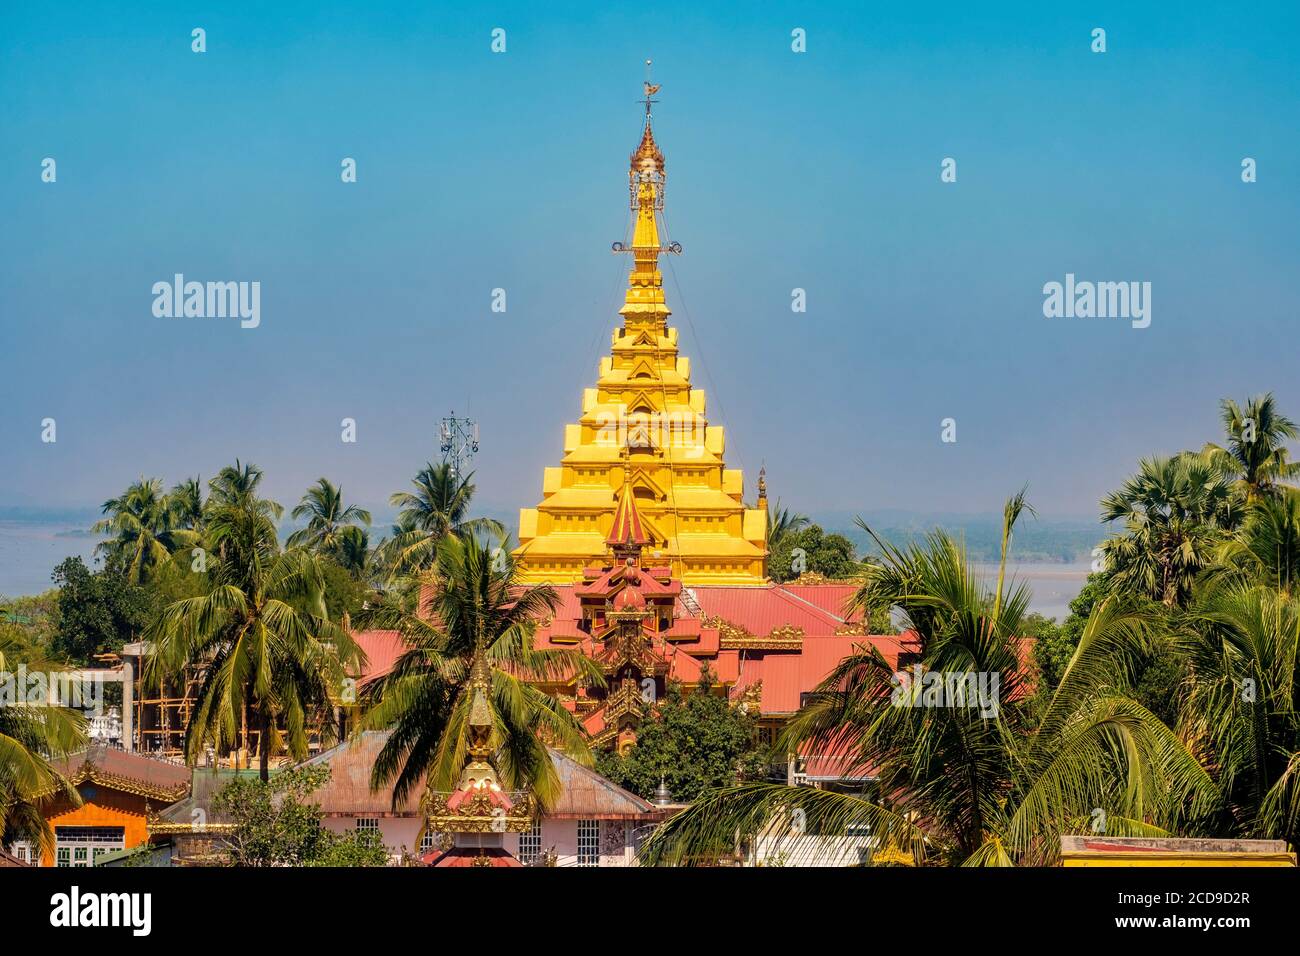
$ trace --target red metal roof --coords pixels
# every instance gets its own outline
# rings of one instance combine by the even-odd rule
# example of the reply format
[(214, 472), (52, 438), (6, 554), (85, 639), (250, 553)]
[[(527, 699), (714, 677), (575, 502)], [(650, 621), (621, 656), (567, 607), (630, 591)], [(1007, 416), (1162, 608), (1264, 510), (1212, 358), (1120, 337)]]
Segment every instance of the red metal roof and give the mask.
[(502, 847), (485, 847), (481, 848), (458, 846), (445, 851), (432, 851), (421, 858), (426, 865), (433, 867), (523, 867), (522, 863)]
[(847, 622), (843, 617), (827, 611), (823, 606), (835, 604), (843, 593), (853, 589), (840, 586), (829, 586), (837, 593), (812, 600), (806, 595), (818, 585), (802, 587), (803, 594), (797, 594), (785, 586), (773, 584), (759, 587), (735, 586), (700, 586), (690, 589), (706, 617), (718, 616), (756, 635), (766, 635), (778, 627), (792, 626), (801, 628), (806, 635), (832, 635)]
[(103, 787), (131, 793), (150, 794), (169, 803), (182, 798), (190, 791), (191, 771), (187, 766), (145, 754), (130, 752), (111, 747), (92, 747), (88, 750), (53, 759), (49, 765), (75, 785), (88, 781)]
[[(878, 647), (891, 666), (897, 668), (899, 653), (913, 644), (910, 636), (836, 634), (861, 618), (845, 615), (845, 605), (856, 589), (852, 584), (700, 586), (685, 589), (674, 605), (674, 618), (668, 630), (651, 634), (651, 648), (671, 664), (670, 678), (689, 685), (697, 682), (706, 663), (718, 682), (730, 687), (733, 695), (762, 679), (761, 714), (786, 715), (799, 709), (800, 695), (814, 689), (841, 660), (865, 642)], [(599, 646), (581, 626), (583, 613), (580, 595), (592, 589), (593, 583), (553, 586), (559, 602), (554, 616), (537, 627), (535, 638), (538, 649), (570, 648), (593, 658)], [(803, 634), (801, 649), (722, 649), (718, 626), (705, 626), (704, 620), (717, 618), (762, 639), (776, 630), (798, 628)], [(395, 631), (370, 631), (355, 636), (370, 657), (363, 681), (390, 671), (403, 647)], [(640, 570), (640, 586), (646, 593), (663, 588), (652, 571)], [(621, 581), (622, 567), (604, 568), (602, 578)]]
[(398, 630), (371, 630), (353, 633), (352, 637), (366, 655), (367, 660), (362, 669), (359, 681), (364, 684), (386, 675), (392, 670), (398, 659), (407, 649)]
[(781, 589), (794, 598), (814, 604), (822, 610), (844, 620), (860, 620), (862, 616), (858, 611), (850, 613), (847, 606), (858, 589), (856, 584), (835, 584), (831, 583), (811, 585), (803, 584), (781, 584)]
[(554, 819), (592, 819), (650, 821), (663, 818), (663, 811), (636, 795), (620, 787), (593, 770), (582, 766), (564, 754), (551, 750), (551, 757), (559, 775), (562, 787), (561, 795), (547, 817)]
[(417, 787), (399, 807), (393, 807), (391, 786), (373, 792), (370, 786), (372, 770), (379, 754), (389, 737), (389, 731), (365, 731), (305, 761), (304, 765), (324, 765), (330, 768), (330, 777), (311, 797), (325, 816), (336, 817), (417, 816), (424, 787)]

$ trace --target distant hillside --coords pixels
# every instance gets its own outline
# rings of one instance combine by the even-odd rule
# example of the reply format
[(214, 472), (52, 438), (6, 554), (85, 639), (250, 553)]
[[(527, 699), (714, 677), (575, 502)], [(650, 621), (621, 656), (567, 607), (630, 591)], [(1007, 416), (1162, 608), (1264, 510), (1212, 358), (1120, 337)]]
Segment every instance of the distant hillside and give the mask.
[[(906, 545), (938, 527), (964, 541), (970, 558), (975, 561), (994, 561), (998, 559), (1001, 537), (1001, 515), (923, 515), (901, 512), (869, 512), (862, 515), (864, 521), (883, 539), (894, 545)], [(1025, 514), (1018, 523), (1013, 539), (1013, 557), (1020, 562), (1071, 563), (1090, 557), (1092, 549), (1106, 537), (1106, 528), (1098, 522), (1081, 519), (1037, 519)], [(824, 513), (813, 517), (823, 528), (843, 534), (855, 543), (860, 555), (876, 554), (879, 550), (869, 536), (856, 526), (851, 515), (840, 513)]]

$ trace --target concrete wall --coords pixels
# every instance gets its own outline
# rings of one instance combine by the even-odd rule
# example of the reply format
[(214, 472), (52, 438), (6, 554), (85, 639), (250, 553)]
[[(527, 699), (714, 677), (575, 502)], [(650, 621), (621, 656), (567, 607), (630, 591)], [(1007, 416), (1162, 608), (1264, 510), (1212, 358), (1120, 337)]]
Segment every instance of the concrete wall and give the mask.
[[(600, 821), (599, 867), (635, 865), (635, 823), (626, 821)], [(543, 852), (552, 849), (557, 853), (557, 866), (578, 866), (578, 820), (543, 819), (542, 823), (541, 846)], [(380, 817), (378, 821), (383, 842), (396, 857), (404, 849), (417, 856), (422, 820), (410, 817)], [(323, 825), (332, 832), (341, 833), (356, 828), (356, 817), (330, 817), (324, 818)], [(519, 854), (519, 833), (507, 833), (502, 836), (504, 848), (513, 855)]]
[[(379, 817), (378, 821), (382, 840), (392, 854), (399, 855), (404, 849), (412, 855), (417, 855), (422, 819), (409, 817)], [(335, 833), (342, 833), (356, 828), (357, 817), (342, 817), (330, 816), (323, 819), (323, 827)]]
[[(633, 831), (635, 823), (626, 821), (602, 821), (598, 822), (600, 827), (598, 866), (602, 867), (635, 865), (635, 841)], [(553, 849), (557, 856), (557, 867), (578, 867), (578, 821), (569, 819), (543, 819), (541, 831), (541, 848), (543, 852)], [(517, 855), (519, 851), (519, 834), (506, 834), (504, 847), (513, 854)]]

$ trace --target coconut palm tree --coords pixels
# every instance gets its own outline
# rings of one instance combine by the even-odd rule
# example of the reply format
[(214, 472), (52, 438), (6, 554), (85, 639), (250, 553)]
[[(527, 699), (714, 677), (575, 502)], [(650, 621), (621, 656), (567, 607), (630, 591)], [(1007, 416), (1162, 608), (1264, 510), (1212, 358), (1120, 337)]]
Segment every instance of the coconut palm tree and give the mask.
[[(1028, 596), (1023, 586), (989, 589), (974, 577), (961, 546), (939, 531), (903, 550), (885, 542), (867, 528), (881, 552), (881, 564), (869, 566), (854, 603), (866, 612), (897, 608), (915, 633), (920, 655), (911, 674), (899, 673), (873, 645), (863, 645), (830, 674), (787, 728), (781, 744), (789, 751), (839, 755), (848, 773), (877, 779), (873, 794), (845, 794), (780, 784), (746, 784), (713, 792), (664, 824), (643, 848), (643, 863), (687, 863), (709, 857), (741, 836), (763, 835), (773, 847), (800, 835), (830, 847), (854, 828), (867, 827), (881, 845), (911, 846), (915, 855), (961, 865), (1046, 865), (1055, 860), (1060, 834), (1104, 827), (1109, 834), (1162, 834), (1185, 805), (1204, 811), (1217, 799), (1212, 781), (1170, 729), (1126, 693), (1133, 663), (1156, 637), (1146, 620), (1109, 597), (1094, 610), (1070, 665), (1039, 718), (1031, 696), (1030, 658), (1020, 638)], [(1022, 505), (1009, 502), (1004, 540)]]
[(280, 553), (272, 514), (280, 506), (256, 498), (254, 480), (223, 504), (209, 509), (206, 535), (220, 556), (210, 567), (210, 585), (207, 594), (177, 601), (167, 606), (146, 635), (154, 647), (145, 667), (146, 681), (155, 685), (192, 667), (204, 673), (186, 732), (186, 758), (193, 764), (209, 742), (220, 751), (236, 744), (244, 716), (258, 733), (261, 779), (268, 780), (270, 755), (287, 750), (297, 761), (307, 758), (308, 728), (317, 723), (327, 737), (334, 726), (327, 718), (348, 673), (355, 673), (363, 656), (346, 630), (329, 620), (324, 601), (324, 582), (318, 556), (299, 548)]
[(1256, 498), (1248, 508), (1245, 519), (1238, 531), (1224, 542), (1219, 551), (1217, 564), (1211, 568), (1211, 576), (1220, 577), (1231, 572), (1244, 576), (1246, 581), (1271, 588), (1289, 596), (1300, 579), (1300, 489), (1280, 488), (1276, 494)]
[[(43, 853), (53, 855), (54, 833), (40, 809), (46, 801), (61, 795), (76, 805), (81, 804), (77, 791), (49, 762), (84, 748), (87, 741), (84, 719), (80, 713), (66, 708), (25, 703), (21, 700), (9, 700), (0, 705), (0, 847), (19, 840), (27, 840), (39, 846)], [(0, 675), (6, 676), (13, 661), (6, 661), (6, 649), (10, 646), (8, 637), (0, 631)], [(11, 684), (12, 690), (21, 695), (23, 688)]]
[(101, 512), (110, 516), (93, 524), (92, 531), (112, 535), (110, 539), (97, 546), (96, 551), (105, 555), (108, 566), (122, 570), (131, 584), (142, 584), (180, 548), (189, 546), (197, 540), (197, 535), (177, 524), (171, 502), (162, 492), (161, 480), (141, 478), (120, 496), (106, 501)]
[(1207, 584), (1190, 611), (1191, 625), (1180, 632), (1178, 641), (1189, 662), (1188, 692), (1180, 729), (1210, 767), (1223, 795), (1230, 831), (1235, 835), (1300, 842), (1300, 709), (1295, 705), (1300, 696), (1297, 666), (1300, 661), (1300, 599), (1262, 585), (1229, 580)]
[(392, 787), (394, 806), (402, 802), (416, 787), (426, 783), (432, 791), (451, 791), (462, 768), (467, 740), (469, 699), (466, 690), (471, 661), (479, 649), (491, 667), (492, 707), (496, 724), (497, 768), (507, 789), (532, 791), (544, 808), (553, 805), (561, 786), (546, 747), (553, 744), (581, 761), (590, 762), (585, 736), (575, 717), (556, 700), (529, 681), (572, 676), (595, 683), (601, 679), (595, 665), (574, 651), (535, 650), (532, 637), (536, 619), (555, 611), (558, 599), (551, 587), (521, 587), (503, 543), (496, 547), (464, 535), (445, 534), (435, 549), (438, 575), (426, 574), (426, 592), (410, 605), (373, 608), (366, 614), (366, 625), (397, 628), (409, 648), (367, 694), (371, 707), (361, 722), (362, 729), (392, 729), (373, 767), (372, 788)]
[(372, 555), (369, 544), (369, 535), (366, 529), (350, 525), (341, 529), (337, 548), (332, 556), (338, 564), (359, 580), (368, 579), (373, 568)]
[(469, 506), (475, 490), (471, 473), (461, 477), (447, 464), (435, 465), (429, 463), (413, 478), (414, 492), (396, 492), (390, 498), (390, 504), (401, 509), (393, 535), (384, 545), (385, 557), (393, 573), (399, 575), (422, 571), (432, 566), (441, 540), (449, 534), (488, 535), (504, 537), (505, 529), (498, 521), (485, 518), (468, 519)]
[(1233, 479), (1239, 495), (1249, 503), (1275, 494), (1278, 486), (1300, 474), (1300, 463), (1291, 462), (1284, 441), (1298, 436), (1296, 424), (1279, 412), (1272, 393), (1251, 397), (1243, 408), (1230, 398), (1221, 401), (1221, 417), (1227, 438), (1227, 448), (1211, 443), (1204, 446), (1200, 456), (1225, 475)]
[(290, 535), (286, 543), (292, 547), (301, 546), (317, 552), (336, 556), (340, 551), (345, 530), (359, 525), (370, 526), (371, 516), (369, 512), (354, 505), (344, 507), (341, 489), (323, 477), (302, 496), (301, 503), (292, 510), (291, 515), (294, 519), (309, 518), (307, 526)]
[(811, 522), (806, 515), (794, 513), (782, 507), (779, 498), (771, 511), (767, 530), (766, 541), (769, 554), (775, 554), (787, 537), (808, 526)]
[(1123, 521), (1123, 530), (1102, 543), (1110, 586), (1119, 591), (1143, 595), (1171, 607), (1185, 605), (1197, 576), (1212, 563), (1216, 549), (1239, 520), (1242, 512), (1234, 497), (1230, 480), (1200, 457), (1188, 453), (1174, 456), (1141, 459), (1138, 473), (1101, 501), (1102, 521)]
[(251, 508), (258, 513), (278, 520), (283, 513), (283, 508), (279, 503), (258, 497), (258, 491), (265, 473), (253, 463), (242, 463), (237, 459), (233, 465), (223, 467), (209, 483), (210, 493), (208, 504), (212, 509), (230, 506)]
[(173, 520), (177, 527), (201, 533), (203, 522), (204, 505), (201, 480), (197, 477), (178, 482), (167, 495), (171, 507)]

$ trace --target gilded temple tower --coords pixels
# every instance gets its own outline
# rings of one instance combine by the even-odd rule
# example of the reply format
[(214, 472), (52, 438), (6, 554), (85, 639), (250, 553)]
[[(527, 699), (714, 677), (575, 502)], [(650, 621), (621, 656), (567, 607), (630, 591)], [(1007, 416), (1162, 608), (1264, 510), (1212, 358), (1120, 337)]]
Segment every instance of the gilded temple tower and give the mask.
[(602, 565), (608, 552), (606, 543), (625, 484), (635, 496), (647, 539), (647, 562), (665, 565), (684, 584), (761, 585), (766, 581), (766, 510), (744, 505), (742, 472), (725, 467), (723, 427), (707, 423), (704, 391), (691, 387), (689, 359), (678, 353), (678, 329), (669, 326), (659, 256), (680, 251), (678, 244), (662, 245), (658, 218), (664, 202), (665, 159), (653, 136), (650, 109), (655, 88), (646, 83), (646, 119), (640, 143), (630, 157), (629, 182), (631, 206), (636, 215), (631, 246), (615, 243), (614, 251), (631, 253), (632, 261), (620, 327), (613, 331), (610, 356), (602, 359), (595, 388), (584, 389), (581, 419), (565, 428), (563, 457), (559, 466), (545, 468), (541, 503), (535, 508), (521, 510), (517, 559), (522, 579), (530, 583), (569, 583), (583, 580), (583, 568)]

